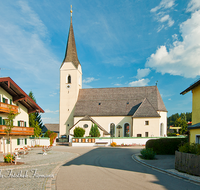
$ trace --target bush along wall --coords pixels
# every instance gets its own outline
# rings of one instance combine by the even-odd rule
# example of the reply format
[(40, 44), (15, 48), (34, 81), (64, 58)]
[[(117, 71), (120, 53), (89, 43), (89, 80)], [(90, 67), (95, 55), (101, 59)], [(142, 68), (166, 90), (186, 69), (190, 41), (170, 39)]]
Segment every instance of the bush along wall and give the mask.
[(179, 146), (180, 146), (187, 142), (189, 140), (186, 138), (163, 138), (159, 139), (152, 139), (147, 141), (146, 144), (146, 148), (152, 148), (155, 153), (156, 151), (156, 154), (161, 155), (174, 155), (176, 150), (178, 150)]

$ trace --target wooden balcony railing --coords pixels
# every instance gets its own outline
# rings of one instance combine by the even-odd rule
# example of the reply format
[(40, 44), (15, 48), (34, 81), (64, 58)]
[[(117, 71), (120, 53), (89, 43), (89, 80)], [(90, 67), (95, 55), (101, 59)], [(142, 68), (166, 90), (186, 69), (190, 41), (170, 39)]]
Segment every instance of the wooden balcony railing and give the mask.
[(15, 112), (13, 113), (18, 113), (18, 106), (8, 104), (0, 102), (0, 112), (7, 113), (11, 112), (10, 111), (10, 109), (11, 107), (11, 111)]
[[(13, 127), (11, 132), (10, 135), (11, 136), (29, 136), (34, 135), (34, 128), (30, 127)], [(6, 127), (5, 125), (0, 125), (0, 135), (6, 135), (5, 131)]]

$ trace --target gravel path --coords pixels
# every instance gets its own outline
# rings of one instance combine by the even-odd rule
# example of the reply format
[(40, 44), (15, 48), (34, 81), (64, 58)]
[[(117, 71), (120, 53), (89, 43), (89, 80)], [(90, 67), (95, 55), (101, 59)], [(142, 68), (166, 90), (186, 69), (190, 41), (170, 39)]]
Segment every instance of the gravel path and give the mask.
[[(71, 159), (76, 157), (78, 155), (75, 153), (56, 151), (57, 147), (53, 147), (53, 148), (47, 155), (43, 155), (42, 148), (34, 148), (33, 150), (29, 151), (29, 154), (23, 156), (17, 161), (25, 163), (22, 165), (0, 166), (0, 178), (1, 182), (0, 185), (0, 189), (4, 190), (19, 190), (17, 189), (24, 190), (33, 190), (46, 189), (51, 188), (51, 184), (53, 180), (55, 180), (57, 172), (57, 169), (58, 171), (60, 165)], [(0, 161), (3, 161), (3, 154), (1, 154), (0, 157)]]

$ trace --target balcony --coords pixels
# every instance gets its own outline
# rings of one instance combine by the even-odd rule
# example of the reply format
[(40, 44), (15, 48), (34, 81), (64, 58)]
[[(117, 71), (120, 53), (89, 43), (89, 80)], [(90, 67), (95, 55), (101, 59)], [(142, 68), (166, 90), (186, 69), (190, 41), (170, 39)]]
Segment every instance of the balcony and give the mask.
[(5, 113), (9, 113), (10, 111), (10, 107), (12, 112), (13, 111), (15, 114), (18, 113), (18, 106), (8, 104), (0, 102), (0, 113), (3, 113), (1, 112)]
[[(34, 128), (30, 127), (19, 127), (15, 126), (17, 127), (13, 127), (11, 132), (10, 135), (11, 136), (29, 136), (34, 135)], [(6, 126), (4, 125), (0, 125), (0, 135), (6, 135), (6, 134), (4, 130), (5, 128), (6, 130)]]

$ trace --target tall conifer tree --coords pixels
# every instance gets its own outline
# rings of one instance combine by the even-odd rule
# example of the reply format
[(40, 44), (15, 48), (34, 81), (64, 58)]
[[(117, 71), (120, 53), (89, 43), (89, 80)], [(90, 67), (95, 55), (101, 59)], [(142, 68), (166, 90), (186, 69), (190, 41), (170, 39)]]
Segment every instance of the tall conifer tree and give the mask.
[[(36, 112), (32, 113), (30, 113), (29, 116), (29, 126), (34, 128), (34, 135), (37, 137), (39, 137), (41, 133), (43, 126), (43, 124), (40, 113)], [(30, 91), (29, 96), (29, 97), (35, 101), (36, 103), (36, 100), (34, 96), (32, 91)]]

